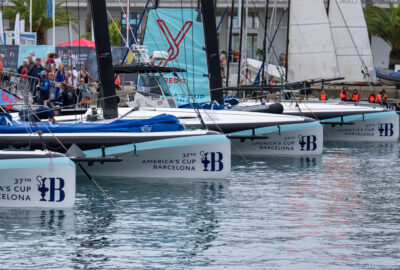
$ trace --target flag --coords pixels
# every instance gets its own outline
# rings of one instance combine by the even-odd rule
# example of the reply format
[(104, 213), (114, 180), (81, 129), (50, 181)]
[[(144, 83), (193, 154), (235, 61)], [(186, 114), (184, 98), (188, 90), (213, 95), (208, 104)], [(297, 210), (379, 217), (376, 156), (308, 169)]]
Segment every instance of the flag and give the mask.
[(71, 19), (69, 22), (69, 43), (71, 47), (72, 45), (72, 28)]
[(94, 35), (93, 22), (92, 20), (91, 29), (91, 39), (94, 43), (95, 40)]
[(47, 18), (51, 18), (53, 16), (52, 12), (53, 8), (53, 0), (47, 0), (46, 7), (46, 16)]
[(15, 45), (19, 45), (20, 43), (20, 15), (21, 14), (17, 13), (15, 21), (14, 35)]
[(2, 15), (2, 11), (0, 11), (0, 44), (4, 44), (4, 35), (3, 22)]
[(21, 20), (20, 21), (20, 33), (24, 33), (25, 31), (25, 20), (23, 19)]

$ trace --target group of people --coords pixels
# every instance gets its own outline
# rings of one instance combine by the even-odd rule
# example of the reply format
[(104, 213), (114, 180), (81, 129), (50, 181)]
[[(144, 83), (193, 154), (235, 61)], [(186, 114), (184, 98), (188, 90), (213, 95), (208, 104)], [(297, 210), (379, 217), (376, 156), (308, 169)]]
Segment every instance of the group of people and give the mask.
[[(350, 97), (349, 90), (347, 86), (344, 86), (340, 93), (339, 97), (341, 101), (359, 102), (360, 100), (360, 95), (357, 89), (354, 89)], [(387, 105), (387, 97), (386, 92), (383, 88), (377, 95), (373, 90), (370, 94), (368, 100), (371, 103), (379, 103), (383, 105)], [(328, 100), (328, 96), (325, 90), (326, 89), (323, 89), (320, 94), (319, 100), (324, 101)]]
[[(76, 69), (77, 60), (70, 49), (67, 55), (67, 61), (62, 61), (60, 57), (55, 53), (48, 53), (47, 58), (43, 59), (35, 57), (35, 52), (33, 51), (23, 60), (23, 64), (19, 67), (17, 72), (21, 75), (19, 79), (21, 84), (27, 84), (32, 94), (34, 103), (43, 106), (44, 108), (39, 107), (38, 114), (48, 114), (57, 110), (49, 109), (54, 107), (59, 108), (63, 108), (74, 107), (77, 103), (86, 106), (90, 103), (91, 95), (90, 87), (94, 82), (94, 78), (87, 70), (87, 65), (82, 65), (79, 73)], [(54, 117), (44, 117), (49, 119)], [(69, 63), (65, 66), (65, 62)], [(31, 77), (28, 81), (28, 76)], [(37, 79), (31, 79), (32, 77)]]
[(70, 90), (75, 92), (78, 101), (82, 101), (89, 96), (87, 92), (91, 93), (89, 87), (95, 79), (88, 73), (86, 65), (82, 65), (79, 73), (75, 68), (74, 63), (76, 63), (75, 58), (74, 58), (71, 50), (69, 53), (70, 57), (66, 68), (56, 53), (48, 53), (47, 58), (43, 61), (39, 58), (35, 58), (35, 53), (32, 51), (27, 57), (23, 59), (23, 64), (18, 69), (18, 73), (21, 74), (20, 80), (24, 79), (28, 76), (38, 78), (30, 85), (33, 97), (36, 97), (35, 102), (41, 104), (48, 100), (50, 96), (50, 90), (54, 91), (53, 95), (54, 100), (60, 97), (63, 90)]

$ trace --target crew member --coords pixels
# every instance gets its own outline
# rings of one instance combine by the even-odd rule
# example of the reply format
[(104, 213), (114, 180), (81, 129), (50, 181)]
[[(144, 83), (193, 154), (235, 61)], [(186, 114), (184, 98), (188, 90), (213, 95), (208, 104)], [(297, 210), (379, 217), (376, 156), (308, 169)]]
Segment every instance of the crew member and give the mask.
[(385, 91), (386, 90), (382, 90), (376, 97), (376, 103), (379, 103), (383, 105), (387, 105), (386, 98), (387, 100), (387, 97)]
[(24, 109), (19, 112), (19, 117), (21, 121), (25, 121), (40, 122), (42, 118), (43, 119), (48, 119), (49, 122), (56, 122), (55, 118), (53, 117), (59, 115), (59, 110), (54, 110), (46, 106), (41, 106), (32, 111), (32, 112), (27, 109)]
[(371, 92), (369, 96), (369, 100), (368, 98), (369, 103), (375, 103), (376, 101), (376, 96), (374, 92)]
[(326, 101), (328, 99), (327, 95), (325, 91), (325, 89), (321, 89), (323, 90), (321, 91), (319, 99), (322, 101)]
[(353, 89), (352, 97), (352, 101), (355, 102), (359, 102), (360, 100), (359, 94), (356, 88), (354, 91)]
[(340, 93), (340, 97), (341, 101), (347, 101), (347, 99), (348, 93), (347, 95), (348, 87), (347, 86), (343, 87), (343, 88)]

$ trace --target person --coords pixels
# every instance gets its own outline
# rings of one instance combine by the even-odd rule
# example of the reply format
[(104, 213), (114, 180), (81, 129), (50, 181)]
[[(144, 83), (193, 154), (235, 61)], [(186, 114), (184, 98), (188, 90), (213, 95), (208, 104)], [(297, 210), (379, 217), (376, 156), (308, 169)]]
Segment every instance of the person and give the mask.
[(225, 50), (222, 50), (220, 56), (220, 60), (221, 76), (223, 78), (225, 78), (225, 72), (226, 58), (226, 54)]
[(382, 98), (385, 102), (386, 104), (387, 97), (385, 89), (382, 89), (381, 93), (382, 91)]
[(76, 96), (74, 91), (70, 88), (69, 88), (67, 83), (63, 82), (62, 84), (61, 82), (61, 93), (58, 97), (51, 100), (49, 101), (54, 102), (61, 103), (61, 106), (64, 108), (74, 108), (74, 107), (76, 103)]
[(36, 61), (35, 52), (36, 51), (31, 51), (29, 55), (28, 58), (29, 56), (33, 58), (31, 59), (34, 61)]
[(41, 75), (41, 79), (40, 84), (36, 85), (37, 90), (38, 88), (39, 94), (39, 104), (42, 105), (49, 100), (50, 94), (50, 79), (52, 78), (52, 74), (50, 73), (46, 73), (46, 71), (42, 71), (40, 75)]
[(80, 79), (79, 84), (77, 89), (78, 103), (79, 103), (85, 107), (89, 104), (91, 99), (90, 96), (90, 90), (88, 84), (86, 84), (84, 78)]
[(62, 60), (65, 65), (72, 64), (74, 68), (75, 66), (76, 68), (77, 62), (77, 57), (74, 55), (72, 50), (69, 50), (62, 58)]
[(325, 89), (321, 89), (323, 90), (321, 91), (319, 99), (322, 101), (324, 101), (328, 100), (328, 97), (325, 91)]
[(383, 105), (387, 105), (386, 99), (387, 101), (386, 91), (383, 89), (376, 97), (376, 103), (379, 103)]
[(78, 75), (78, 77), (79, 83), (83, 78), (85, 86), (86, 85), (91, 85), (93, 83), (94, 79), (89, 73), (87, 70), (87, 66), (84, 64), (83, 66), (82, 64), (81, 70)]
[(240, 55), (239, 50), (233, 50), (233, 62), (238, 62), (240, 57), (239, 58)]
[(37, 90), (36, 86), (38, 82), (40, 80), (40, 73), (44, 70), (44, 68), (41, 64), (41, 62), (40, 58), (36, 58), (35, 62), (35, 66), (28, 72), (28, 75), (32, 77), (37, 77), (35, 78), (39, 79), (39, 80), (35, 80), (33, 81), (32, 86), (33, 95), (35, 98), (37, 94), (36, 90)]
[(368, 99), (369, 103), (375, 103), (376, 101), (376, 96), (374, 91), (371, 91)]
[[(66, 75), (65, 68), (64, 64), (60, 64), (58, 70), (55, 75), (55, 80), (56, 84), (59, 84), (66, 81)], [(60, 87), (56, 87), (55, 90), (54, 97), (57, 98), (58, 98), (60, 91)]]
[(304, 100), (304, 96), (305, 97), (307, 101), (310, 94), (311, 96), (312, 90), (310, 89), (310, 85), (305, 79), (302, 84), (302, 87), (304, 87), (300, 90), (301, 100)]
[(68, 68), (67, 73), (69, 75), (67, 79), (67, 81), (73, 88), (77, 88), (77, 84), (78, 73), (72, 64), (68, 64)]
[(45, 62), (45, 69), (49, 74), (49, 72), (54, 74), (54, 73), (56, 69), (56, 64), (54, 59), (56, 54), (48, 52), (47, 54), (47, 58)]
[(61, 64), (62, 64), (61, 58), (58, 53), (55, 53), (54, 57), (54, 61), (56, 65), (56, 69), (57, 71), (60, 65)]
[(348, 93), (347, 95), (348, 87), (346, 86), (344, 86), (340, 93), (340, 100), (343, 101), (347, 101), (347, 99)]
[(120, 81), (120, 77), (119, 74), (114, 73), (115, 81), (114, 80), (115, 89), (117, 90), (121, 90), (120, 84), (121, 85)]
[(26, 79), (27, 78), (26, 75), (28, 74), (29, 66), (28, 67), (29, 62), (28, 59), (23, 59), (23, 64), (19, 67), (17, 72), (22, 75), (24, 75), (20, 77), (20, 81), (22, 81), (22, 79)]
[(23, 109), (18, 113), (19, 115), (20, 121), (23, 121), (28, 122), (26, 121), (39, 122), (43, 119), (48, 119), (49, 122), (56, 122), (54, 116), (56, 116), (60, 114), (60, 110), (54, 110), (47, 106), (41, 106), (32, 111), (31, 113), (28, 109)]
[(354, 89), (352, 94), (352, 98), (351, 98), (353, 102), (359, 102), (360, 100), (359, 94), (357, 89)]
[(27, 56), (28, 64), (28, 73), (35, 65), (35, 61), (32, 56), (33, 55), (29, 55)]

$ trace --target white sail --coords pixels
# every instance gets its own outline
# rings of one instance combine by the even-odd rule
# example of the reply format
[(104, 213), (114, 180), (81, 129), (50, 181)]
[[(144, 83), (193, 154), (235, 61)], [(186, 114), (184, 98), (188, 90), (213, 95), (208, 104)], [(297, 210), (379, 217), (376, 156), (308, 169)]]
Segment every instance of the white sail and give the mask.
[(376, 75), (374, 70), (373, 57), (370, 45), (367, 28), (362, 8), (361, 0), (331, 0), (329, 7), (329, 18), (337, 59), (339, 70), (344, 79), (345, 82), (354, 82), (369, 81), (370, 79), (364, 74), (368, 73), (371, 78), (372, 82), (376, 81)]
[(288, 81), (299, 81), (308, 79), (325, 78), (331, 78), (340, 76), (337, 66), (336, 57), (331, 34), (330, 27), (323, 0), (296, 0), (291, 1), (290, 10), (288, 59)]

